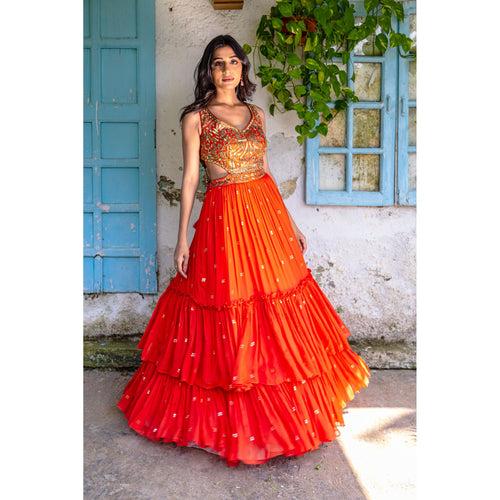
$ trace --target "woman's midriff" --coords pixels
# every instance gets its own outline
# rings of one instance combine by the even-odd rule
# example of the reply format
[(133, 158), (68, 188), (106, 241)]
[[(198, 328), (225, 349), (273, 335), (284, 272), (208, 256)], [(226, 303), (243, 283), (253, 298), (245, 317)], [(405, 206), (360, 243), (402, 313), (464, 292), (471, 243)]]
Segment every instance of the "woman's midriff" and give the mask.
[(229, 173), (226, 170), (216, 165), (205, 164), (205, 166), (209, 180), (209, 181), (213, 181), (224, 177)]
[(257, 179), (263, 176), (266, 172), (262, 167), (258, 166), (242, 172), (230, 172), (216, 165), (205, 164), (205, 172), (207, 176), (207, 188), (228, 184), (239, 183)]

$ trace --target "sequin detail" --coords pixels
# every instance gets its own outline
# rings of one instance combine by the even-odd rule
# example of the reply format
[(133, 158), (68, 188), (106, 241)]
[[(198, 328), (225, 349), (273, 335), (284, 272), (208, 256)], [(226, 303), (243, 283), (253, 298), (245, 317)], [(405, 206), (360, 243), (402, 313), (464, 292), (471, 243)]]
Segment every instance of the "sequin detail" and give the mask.
[[(241, 130), (226, 123), (217, 118), (208, 108), (202, 108), (200, 112), (202, 131), (200, 138), (200, 158), (205, 168), (205, 180), (207, 187), (211, 187), (257, 179), (265, 175), (264, 164), (264, 156), (266, 151), (267, 143), (261, 120), (253, 104), (247, 103), (251, 116), (250, 120), (246, 127)], [(218, 178), (210, 179), (208, 174), (207, 163), (221, 168), (226, 171), (227, 175)]]

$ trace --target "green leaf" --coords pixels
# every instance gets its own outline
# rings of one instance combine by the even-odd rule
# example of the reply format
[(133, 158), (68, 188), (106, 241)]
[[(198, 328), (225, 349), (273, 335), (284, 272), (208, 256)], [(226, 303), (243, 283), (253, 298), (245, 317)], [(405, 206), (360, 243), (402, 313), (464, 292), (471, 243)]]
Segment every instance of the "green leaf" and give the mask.
[(378, 49), (384, 53), (387, 49), (388, 45), (388, 41), (387, 36), (383, 33), (381, 33), (376, 36), (375, 40), (375, 44)]
[(334, 75), (338, 74), (340, 70), (338, 66), (335, 64), (331, 64), (326, 67), (329, 69), (329, 73), (330, 75)]
[(294, 91), (297, 98), (299, 98), (306, 94), (307, 91), (306, 86), (302, 85), (299, 85), (295, 87)]
[(335, 49), (331, 48), (326, 52), (325, 57), (325, 59), (331, 59), (335, 57), (336, 57), (336, 53)]
[(315, 0), (301, 0), (301, 4), (310, 12), (311, 11), (315, 8)]
[(294, 103), (293, 105), (293, 109), (300, 115), (305, 112), (306, 108), (307, 107), (303, 104), (299, 102), (300, 103)]
[(347, 98), (351, 99), (354, 99), (355, 95), (353, 90), (348, 87), (344, 87), (342, 88), (342, 92)]
[(337, 96), (341, 93), (340, 83), (339, 82), (336, 77), (333, 77), (331, 80), (331, 84), (334, 91)]
[(275, 108), (276, 107), (275, 104), (271, 104), (270, 107), (270, 113), (273, 117), (274, 116)]
[(304, 52), (307, 52), (312, 51), (313, 47), (313, 42), (312, 38), (310, 34), (308, 34), (306, 39), (306, 43), (304, 48)]
[(302, 74), (301, 69), (299, 68), (293, 68), (292, 70), (288, 72), (288, 76), (289, 75), (291, 79), (297, 79), (301, 78)]
[(402, 47), (405, 52), (410, 52), (413, 46), (413, 40), (410, 38), (404, 35), (404, 37), (402, 41)]
[(363, 25), (365, 27), (367, 31), (365, 37), (366, 38), (376, 30), (377, 24), (377, 20), (376, 16), (367, 16)]
[(285, 35), (280, 31), (276, 31), (275, 34), (278, 39), (281, 43), (285, 43)]
[(271, 17), (271, 22), (274, 29), (278, 30), (282, 28), (283, 24), (283, 23), (282, 19), (273, 17), (272, 19)]
[(252, 50), (252, 47), (250, 45), (246, 44), (244, 44), (242, 48), (245, 53), (245, 54), (249, 54)]
[(326, 136), (328, 133), (328, 128), (327, 124), (323, 123), (320, 123), (317, 128), (317, 130), (321, 135)]
[(277, 98), (278, 98), (280, 102), (285, 103), (286, 100), (291, 96), (290, 92), (286, 89), (281, 89), (277, 94)]
[(347, 109), (347, 101), (343, 99), (337, 99), (335, 102), (334, 106), (336, 110), (340, 110), (339, 111)]
[(351, 5), (346, 9), (343, 20), (346, 32), (350, 31), (355, 25), (354, 10), (354, 6)]
[(330, 114), (330, 109), (328, 105), (324, 102), (319, 102), (316, 104), (316, 108), (324, 115)]
[(281, 63), (285, 63), (285, 54), (282, 52), (277, 52), (275, 56), (275, 59)]
[(321, 86), (321, 93), (325, 96), (329, 97), (330, 95), (330, 85), (327, 83), (329, 82), (324, 82)]
[(295, 21), (290, 21), (286, 23), (286, 27), (289, 32), (294, 34), (297, 33), (298, 29), (298, 23)]
[(321, 69), (321, 67), (315, 59), (310, 58), (306, 58), (306, 67), (309, 69), (313, 69), (317, 70)]
[(317, 46), (319, 41), (319, 38), (318, 33), (314, 32), (312, 34), (312, 45), (314, 50)]
[(385, 11), (379, 18), (379, 23), (384, 32), (388, 33), (392, 30), (391, 19), (391, 15), (390, 11)]
[(325, 26), (327, 22), (329, 17), (330, 11), (325, 7), (317, 7), (319, 8), (315, 8), (313, 14), (316, 19), (319, 23), (320, 25)]
[(390, 37), (389, 42), (391, 47), (395, 47), (399, 45), (401, 45), (403, 35), (399, 33), (393, 32), (390, 35)]
[(257, 37), (262, 36), (265, 30), (267, 23), (267, 16), (263, 15), (260, 20), (257, 30), (256, 35), (257, 33)]
[(279, 3), (277, 6), (281, 15), (285, 17), (290, 17), (293, 15), (292, 6), (292, 5), (287, 3), (281, 2), (283, 3)]
[(393, 7), (394, 7), (394, 9), (396, 17), (399, 21), (403, 21), (404, 19), (404, 9), (402, 4), (396, 2)]
[(355, 27), (350, 31), (348, 35), (348, 39), (351, 40), (355, 41), (359, 40), (363, 37), (359, 29)]
[(379, 3), (379, 0), (366, 0), (364, 1), (364, 5), (366, 12), (367, 12), (378, 7)]
[(316, 101), (324, 101), (324, 99), (323, 95), (315, 90), (311, 89), (309, 93), (310, 93), (311, 98)]
[(302, 61), (301, 60), (297, 54), (293, 53), (289, 53), (288, 55), (287, 53), (287, 60), (288, 64), (292, 66), (296, 66), (300, 65)]

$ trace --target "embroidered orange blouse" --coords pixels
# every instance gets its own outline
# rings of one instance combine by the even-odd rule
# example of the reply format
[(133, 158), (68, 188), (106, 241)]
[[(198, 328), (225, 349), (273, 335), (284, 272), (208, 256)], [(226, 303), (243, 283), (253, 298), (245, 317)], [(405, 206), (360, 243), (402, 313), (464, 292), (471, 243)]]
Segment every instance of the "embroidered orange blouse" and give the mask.
[[(236, 182), (242, 182), (263, 176), (265, 172), (263, 165), (267, 143), (261, 119), (253, 104), (245, 103), (249, 108), (251, 115), (250, 121), (244, 129), (239, 129), (220, 120), (206, 107), (200, 110), (201, 127), (200, 146), (200, 159), (205, 169), (206, 180), (213, 184), (222, 184)], [(222, 178), (210, 179), (207, 172), (207, 163), (215, 165), (229, 173)]]

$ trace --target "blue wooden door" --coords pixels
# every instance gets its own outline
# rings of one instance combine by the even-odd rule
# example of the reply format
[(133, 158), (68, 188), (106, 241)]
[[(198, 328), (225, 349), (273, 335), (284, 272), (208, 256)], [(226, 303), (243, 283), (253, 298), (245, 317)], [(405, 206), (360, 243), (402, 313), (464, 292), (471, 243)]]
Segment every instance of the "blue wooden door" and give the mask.
[(155, 126), (155, 25), (154, 0), (84, 0), (84, 292), (132, 292), (153, 293), (157, 291), (156, 234), (156, 159)]

